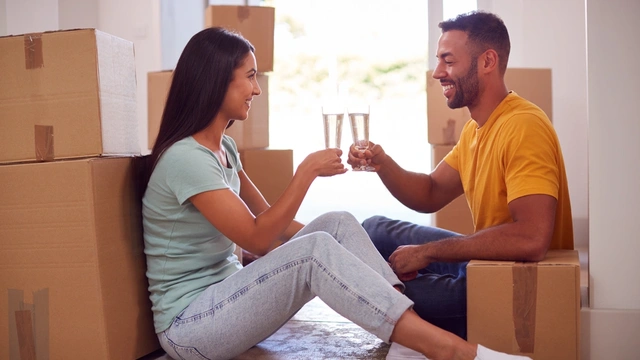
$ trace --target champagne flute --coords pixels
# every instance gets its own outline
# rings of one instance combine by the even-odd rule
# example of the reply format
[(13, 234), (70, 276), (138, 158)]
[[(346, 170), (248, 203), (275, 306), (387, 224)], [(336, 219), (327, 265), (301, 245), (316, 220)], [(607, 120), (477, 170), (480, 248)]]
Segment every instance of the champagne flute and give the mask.
[[(369, 111), (370, 113), (369, 105), (353, 105), (348, 107), (348, 110), (354, 146), (358, 151), (363, 152), (369, 148)], [(373, 171), (376, 169), (369, 165), (361, 165), (353, 168), (353, 171)]]
[(323, 122), (325, 141), (325, 148), (340, 148), (342, 131), (342, 125), (345, 111), (343, 107), (336, 105), (326, 105), (322, 107)]

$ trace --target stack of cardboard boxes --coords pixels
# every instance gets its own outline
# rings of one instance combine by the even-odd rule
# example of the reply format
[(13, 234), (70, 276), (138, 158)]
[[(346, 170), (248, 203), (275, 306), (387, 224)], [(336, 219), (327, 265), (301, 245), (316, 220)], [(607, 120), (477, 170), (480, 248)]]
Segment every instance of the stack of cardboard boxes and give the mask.
[(93, 29), (73, 30), (0, 37), (0, 182), (0, 359), (136, 359), (159, 348), (153, 325), (145, 270), (139, 201), (137, 197), (134, 170), (140, 151), (136, 113), (136, 82), (133, 43)]
[[(447, 105), (440, 82), (432, 77), (433, 71), (429, 70), (427, 74), (427, 107), (428, 129), (428, 140), (432, 147), (432, 165), (434, 169), (452, 149), (459, 139), (463, 126), (472, 118), (466, 107), (458, 109), (450, 109)], [(513, 90), (519, 95), (531, 101), (540, 107), (552, 119), (552, 111), (551, 69), (515, 68), (508, 68), (505, 74), (505, 81), (509, 90)], [(445, 207), (434, 214), (434, 225), (446, 229), (463, 234), (471, 234), (475, 231), (473, 221), (466, 198), (462, 195)]]

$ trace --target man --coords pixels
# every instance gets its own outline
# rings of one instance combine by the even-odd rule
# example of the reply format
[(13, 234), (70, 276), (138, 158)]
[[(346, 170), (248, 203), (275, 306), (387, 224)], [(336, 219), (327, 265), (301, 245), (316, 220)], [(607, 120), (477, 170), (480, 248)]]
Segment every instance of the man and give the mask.
[(471, 209), (476, 230), (473, 235), (463, 236), (444, 230), (376, 216), (363, 221), (363, 226), (380, 252), (405, 283), (407, 296), (415, 302), (415, 310), (426, 320), (466, 339), (466, 266), (469, 259), (538, 261), (543, 259), (548, 249), (573, 249), (572, 219), (564, 163), (558, 139), (549, 119), (541, 109), (507, 89), (504, 80), (510, 48), (508, 31), (500, 18), (491, 13), (473, 12), (439, 23), (442, 33), (439, 40), (433, 77), (441, 82), (449, 108), (468, 107), (472, 118), (465, 124), (458, 143), (429, 175), (405, 171), (376, 143), (363, 156), (351, 146), (348, 162), (353, 166), (368, 163), (372, 165), (389, 191), (406, 206), (420, 212), (436, 212), (463, 193)]

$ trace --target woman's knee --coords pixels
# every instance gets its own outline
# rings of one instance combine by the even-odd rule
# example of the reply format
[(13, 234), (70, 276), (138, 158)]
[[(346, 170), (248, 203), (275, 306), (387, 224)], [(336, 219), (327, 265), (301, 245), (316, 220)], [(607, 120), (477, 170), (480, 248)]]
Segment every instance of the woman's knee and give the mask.
[(327, 246), (337, 244), (336, 239), (332, 235), (327, 232), (323, 231), (315, 231), (305, 235), (296, 241), (300, 245), (309, 249), (309, 253), (312, 254), (318, 251), (326, 251)]
[(334, 222), (357, 222), (357, 219), (350, 213), (346, 211), (332, 211), (326, 213), (319, 216), (318, 219), (325, 221)]

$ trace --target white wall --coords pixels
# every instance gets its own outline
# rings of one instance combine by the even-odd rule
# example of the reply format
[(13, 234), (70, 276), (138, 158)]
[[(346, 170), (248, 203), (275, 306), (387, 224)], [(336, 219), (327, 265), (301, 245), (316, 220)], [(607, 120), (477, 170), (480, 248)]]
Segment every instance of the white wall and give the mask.
[(5, 0), (6, 4), (6, 28), (7, 34), (22, 34), (32, 32), (39, 32), (58, 29), (58, 0), (34, 0), (30, 1), (18, 0)]
[(174, 0), (160, 0), (160, 7), (161, 39), (161, 64), (162, 70), (169, 70), (174, 69), (176, 64), (183, 49), (192, 36), (204, 28), (205, 9), (206, 5), (202, 0), (182, 0), (178, 2)]
[(98, 27), (99, 23), (98, 8), (99, 4), (99, 0), (58, 0), (58, 29), (85, 28), (93, 28)]
[(6, 0), (0, 0), (0, 36), (8, 35), (7, 34), (7, 19), (6, 12), (7, 14), (6, 4)]
[(640, 121), (638, 117), (638, 96), (640, 92), (640, 71), (637, 63), (640, 58), (640, 42), (637, 37), (640, 32), (640, 2), (623, 0), (587, 0), (589, 127), (590, 235), (590, 287), (592, 307), (602, 309), (640, 309), (640, 222), (638, 218), (640, 211)]

